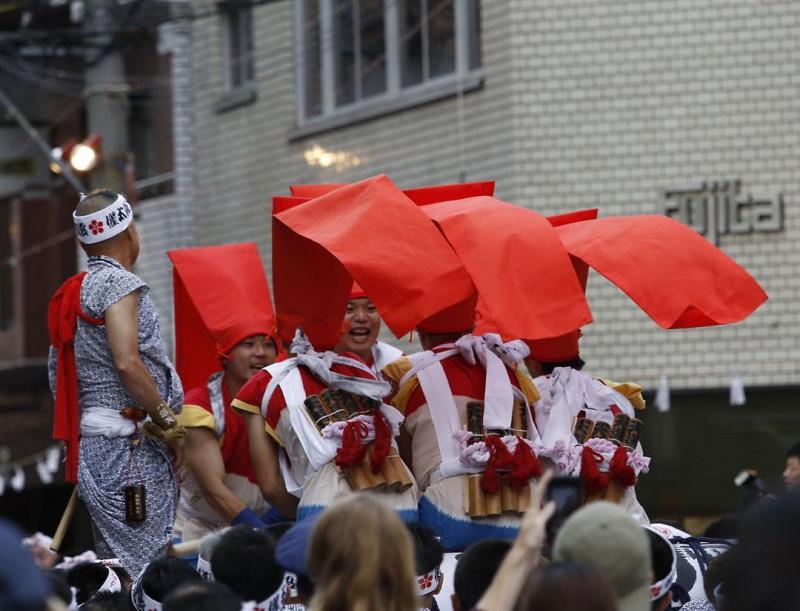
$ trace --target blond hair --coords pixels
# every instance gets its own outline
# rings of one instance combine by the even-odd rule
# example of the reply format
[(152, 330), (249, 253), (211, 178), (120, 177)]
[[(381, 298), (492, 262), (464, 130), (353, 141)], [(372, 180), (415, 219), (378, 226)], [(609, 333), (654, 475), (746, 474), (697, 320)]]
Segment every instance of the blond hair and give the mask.
[(313, 611), (416, 611), (418, 607), (415, 579), (413, 547), (405, 526), (393, 511), (363, 493), (335, 504), (325, 511), (314, 530), (309, 549), (309, 573), (315, 585), (314, 595), (309, 608)]

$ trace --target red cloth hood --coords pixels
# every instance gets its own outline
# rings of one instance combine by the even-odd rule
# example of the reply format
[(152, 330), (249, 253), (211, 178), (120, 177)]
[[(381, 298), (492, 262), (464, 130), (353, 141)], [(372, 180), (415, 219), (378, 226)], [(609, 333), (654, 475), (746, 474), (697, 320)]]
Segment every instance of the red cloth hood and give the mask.
[(354, 282), (351, 289), (350, 295), (348, 296), (348, 300), (351, 301), (357, 299), (364, 298), (368, 297), (367, 293), (355, 282)]
[(220, 368), (219, 356), (227, 353), (246, 337), (258, 334), (275, 336), (276, 322), (264, 268), (256, 244), (248, 243), (171, 250), (167, 253), (173, 264), (174, 311), (175, 315), (176, 368), (185, 387), (189, 389), (205, 383), (209, 375)]
[(316, 349), (329, 348), (339, 341), (345, 308), (354, 281), (358, 283), (380, 311), (382, 318), (397, 337), (407, 333), (422, 320), (441, 310), (466, 299), (475, 291), (463, 266), (442, 235), (411, 200), (384, 175), (346, 185), (299, 205), (286, 207), (273, 216), (273, 261), (276, 307), (282, 337), (291, 337), (298, 326), (303, 328)]
[[(579, 344), (580, 330), (577, 329), (563, 335), (551, 338), (527, 341), (531, 352), (531, 358), (543, 362), (563, 362), (577, 358), (580, 353)], [(547, 219), (554, 228), (580, 221), (597, 219), (599, 210), (595, 208), (568, 212), (556, 215), (547, 216)], [(589, 266), (570, 254), (570, 260), (585, 295), (587, 286)]]
[[(480, 181), (467, 183), (456, 183), (408, 189), (403, 190), (404, 194), (416, 204), (421, 205), (484, 195), (489, 196), (494, 195), (495, 181)], [(327, 183), (329, 184), (316, 184), (290, 185), (291, 197), (279, 196), (273, 199), (274, 205), (273, 212), (277, 214), (281, 211), (299, 204), (309, 199), (323, 195), (343, 186), (343, 184)]]
[(767, 295), (752, 276), (736, 262), (689, 227), (671, 218), (657, 215), (611, 217), (572, 223), (557, 228), (561, 240), (571, 255), (587, 264), (620, 288), (653, 320), (662, 328), (671, 329), (720, 325), (741, 321), (767, 300)]
[(524, 338), (529, 339), (551, 337), (570, 332), (591, 321), (591, 314), (569, 257), (550, 223), (536, 212), (486, 196), (426, 205), (421, 208), (440, 228), (463, 262), (479, 292), (476, 333), (498, 332), (504, 339)]
[(530, 358), (541, 362), (554, 363), (569, 361), (580, 356), (579, 341), (581, 334), (581, 330), (575, 330), (571, 332), (554, 338), (526, 341), (531, 351)]

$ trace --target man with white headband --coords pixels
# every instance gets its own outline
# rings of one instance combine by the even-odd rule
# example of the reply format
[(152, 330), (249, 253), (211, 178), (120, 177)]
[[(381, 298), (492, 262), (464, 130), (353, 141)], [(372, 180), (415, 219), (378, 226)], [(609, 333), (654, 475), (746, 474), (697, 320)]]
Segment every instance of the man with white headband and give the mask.
[(47, 316), (52, 346), (50, 357), (51, 387), (55, 396), (54, 437), (67, 443), (66, 480), (77, 483), (77, 489), (91, 516), (98, 558), (116, 557), (131, 577), (136, 577), (150, 561), (162, 554), (171, 532), (178, 498), (178, 485), (175, 473), (183, 459), (183, 429), (178, 425), (174, 412), (180, 411), (183, 399), (181, 383), (162, 345), (157, 314), (144, 281), (131, 271), (139, 254), (139, 240), (130, 205), (121, 194), (99, 189), (81, 198), (73, 217), (77, 235), (88, 258), (88, 270), (67, 280), (52, 298)]

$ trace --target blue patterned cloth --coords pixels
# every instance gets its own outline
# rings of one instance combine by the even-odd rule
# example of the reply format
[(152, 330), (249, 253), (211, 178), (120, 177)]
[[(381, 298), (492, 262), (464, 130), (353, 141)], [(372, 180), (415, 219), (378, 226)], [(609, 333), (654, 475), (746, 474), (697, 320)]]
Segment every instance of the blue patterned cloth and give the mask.
[[(164, 546), (170, 537), (180, 490), (170, 464), (167, 447), (144, 436), (129, 467), (130, 437), (81, 436), (78, 478), (78, 491), (92, 517), (98, 555), (118, 558), (127, 572), (134, 578), (154, 559), (163, 554)], [(107, 309), (134, 291), (138, 292), (138, 335), (140, 356), (156, 384), (161, 396), (177, 414), (184, 400), (181, 383), (161, 341), (158, 316), (144, 282), (113, 259), (101, 256), (89, 258), (88, 271), (81, 288), (81, 306), (90, 317), (103, 318)], [(114, 367), (105, 326), (94, 326), (80, 319), (74, 342), (80, 406), (82, 412), (88, 408), (103, 408), (116, 411), (138, 404), (122, 383)], [(145, 485), (147, 518), (143, 523), (130, 524), (126, 522), (123, 488), (128, 483)]]

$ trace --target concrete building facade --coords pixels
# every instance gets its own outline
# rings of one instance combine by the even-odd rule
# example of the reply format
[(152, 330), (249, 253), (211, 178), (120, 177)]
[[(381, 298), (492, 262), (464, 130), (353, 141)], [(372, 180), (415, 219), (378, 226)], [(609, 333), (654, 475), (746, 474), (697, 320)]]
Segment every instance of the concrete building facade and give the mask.
[[(777, 0), (501, 0), (385, 1), (284, 0), (244, 5), (198, 0), (192, 4), (191, 59), (178, 64), (191, 71), (193, 159), (192, 213), (197, 244), (256, 241), (269, 267), (269, 199), (296, 183), (353, 181), (384, 172), (402, 187), (469, 180), (495, 179), (498, 197), (548, 214), (598, 206), (602, 215), (669, 214), (695, 226), (751, 272), (770, 295), (770, 300), (745, 322), (730, 327), (664, 332), (617, 289), (595, 274), (587, 292), (596, 321), (585, 329), (581, 348), (592, 372), (639, 382), (651, 392), (666, 375), (673, 391), (673, 413), (646, 415), (649, 443), (663, 468), (645, 493), (663, 513), (713, 512), (736, 499), (729, 471), (750, 465), (773, 472), (780, 466), (782, 449), (800, 435), (799, 421), (791, 412), (800, 397), (800, 333), (798, 265), (800, 261), (800, 106), (800, 4)], [(717, 455), (692, 490), (680, 491), (674, 477), (694, 465), (709, 444), (740, 456), (741, 464)], [(748, 392), (748, 405), (737, 408), (727, 406), (727, 386), (739, 374)], [(163, 266), (147, 277), (156, 291), (168, 296), (170, 279)], [(406, 69), (420, 58), (415, 36), (421, 36), (422, 76)], [(159, 230), (153, 223), (144, 232), (156, 241)], [(361, 73), (354, 85), (340, 76)], [(694, 492), (714, 500), (691, 502)], [(436, 45), (437, 35), (446, 37), (450, 45)], [(375, 81), (375, 67), (386, 72)], [(441, 25), (451, 15), (455, 26)]]

